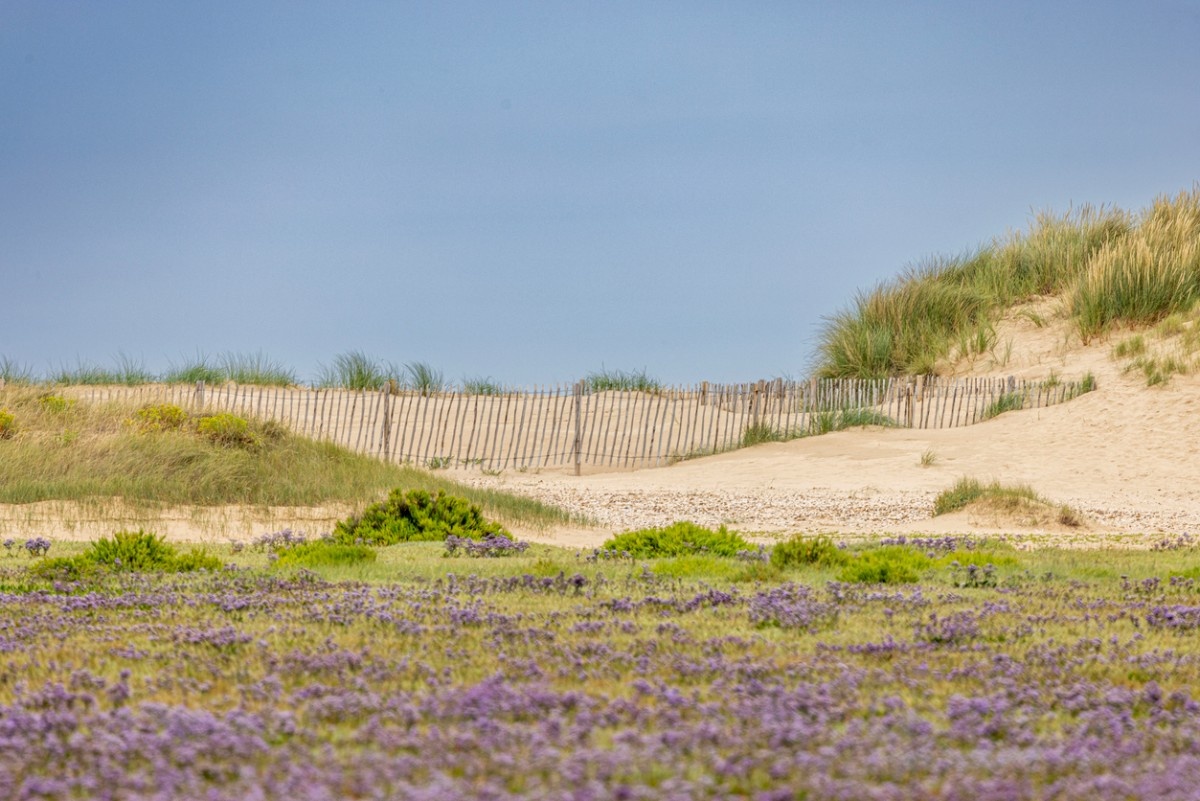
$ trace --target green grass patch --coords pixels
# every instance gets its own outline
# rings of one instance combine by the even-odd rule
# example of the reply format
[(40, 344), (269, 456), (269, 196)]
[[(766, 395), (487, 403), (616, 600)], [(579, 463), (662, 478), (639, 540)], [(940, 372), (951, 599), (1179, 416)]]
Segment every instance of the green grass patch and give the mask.
[(1008, 392), (1001, 395), (984, 409), (982, 417), (985, 420), (991, 419), (1009, 411), (1018, 411), (1024, 408), (1025, 402), (1025, 397), (1023, 393), (1017, 392)]
[(655, 561), (651, 569), (654, 574), (665, 578), (699, 580), (720, 580), (731, 581), (744, 572), (744, 566), (731, 559), (707, 554), (688, 554)]
[(687, 521), (680, 521), (665, 527), (652, 527), (618, 534), (603, 543), (602, 549), (628, 554), (634, 558), (653, 558), (703, 554), (715, 556), (734, 557), (740, 551), (752, 549), (751, 544), (738, 534), (730, 531), (723, 526), (715, 530)]
[(296, 568), (315, 569), (348, 567), (376, 561), (377, 555), (375, 549), (365, 545), (344, 543), (323, 539), (319, 539), (294, 545), (279, 551), (274, 566), (281, 568)]

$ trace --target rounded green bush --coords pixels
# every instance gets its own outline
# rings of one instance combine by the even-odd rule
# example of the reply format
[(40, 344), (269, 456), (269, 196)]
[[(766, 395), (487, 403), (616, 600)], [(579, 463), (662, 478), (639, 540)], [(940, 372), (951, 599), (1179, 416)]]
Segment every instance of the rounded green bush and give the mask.
[(471, 539), (480, 539), (489, 535), (502, 535), (511, 539), (511, 535), (498, 523), (486, 520), (480, 507), (461, 497), (448, 495), (442, 490), (435, 497), (423, 490), (404, 491), (398, 488), (391, 492), (386, 501), (370, 505), (362, 514), (339, 522), (333, 532), (334, 539), (345, 544), (388, 545), (404, 542), (423, 541), (443, 541), (450, 535)]

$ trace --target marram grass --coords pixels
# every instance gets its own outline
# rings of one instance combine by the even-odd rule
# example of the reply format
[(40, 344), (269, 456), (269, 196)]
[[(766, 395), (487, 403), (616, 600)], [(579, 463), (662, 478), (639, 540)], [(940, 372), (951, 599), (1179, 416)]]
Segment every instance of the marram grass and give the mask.
[(820, 337), (818, 373), (825, 377), (877, 378), (891, 375), (937, 373), (948, 360), (987, 352), (995, 347), (995, 323), (1014, 305), (1046, 295), (1064, 296), (1071, 321), (1085, 342), (1120, 324), (1147, 326), (1190, 308), (1200, 300), (1200, 188), (1199, 184), (1190, 191), (1156, 199), (1150, 208), (1136, 215), (1116, 209), (1087, 206), (1060, 216), (1040, 214), (1025, 233), (1012, 233), (964, 256), (935, 258), (857, 296), (849, 306), (828, 319)]

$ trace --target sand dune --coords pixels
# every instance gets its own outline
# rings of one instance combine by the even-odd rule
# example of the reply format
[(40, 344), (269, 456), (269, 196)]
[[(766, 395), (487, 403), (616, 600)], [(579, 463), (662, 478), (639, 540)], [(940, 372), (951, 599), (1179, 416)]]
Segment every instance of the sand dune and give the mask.
[[(1038, 327), (1024, 317), (1014, 315), (999, 330), (997, 355), (954, 366), (960, 374), (1045, 378), (1053, 373), (1074, 377), (1092, 371), (1099, 389), (1059, 407), (1008, 413), (976, 426), (943, 430), (861, 429), (783, 443), (768, 444), (658, 469), (573, 476), (563, 473), (505, 474), (488, 482), (588, 512), (612, 529), (690, 518), (705, 523), (726, 523), (750, 531), (931, 532), (1010, 532), (1021, 537), (1064, 542), (1145, 542), (1162, 538), (1163, 533), (1200, 533), (1200, 378), (1178, 375), (1165, 387), (1148, 388), (1140, 375), (1127, 374), (1110, 356), (1111, 340), (1081, 346), (1063, 321)], [(963, 476), (1030, 486), (1048, 499), (1075, 507), (1089, 522), (1078, 530), (1030, 527), (987, 515), (958, 514), (934, 519), (931, 515), (933, 497)], [(931, 466), (920, 464), (926, 451), (935, 455)]]

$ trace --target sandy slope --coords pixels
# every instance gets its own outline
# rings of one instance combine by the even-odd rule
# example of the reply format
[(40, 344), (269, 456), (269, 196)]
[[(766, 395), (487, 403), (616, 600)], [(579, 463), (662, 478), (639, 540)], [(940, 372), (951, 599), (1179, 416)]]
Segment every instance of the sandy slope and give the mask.
[[(1147, 388), (1141, 376), (1126, 374), (1109, 356), (1111, 340), (1082, 347), (1062, 320), (1037, 327), (1025, 317), (1013, 316), (1000, 329), (995, 355), (955, 366), (960, 374), (1046, 378), (1051, 372), (1075, 378), (1091, 370), (1098, 382), (1098, 390), (1061, 406), (1006, 414), (978, 426), (934, 431), (873, 429), (849, 431), (785, 443), (769, 444), (655, 470), (575, 476), (562, 473), (500, 476), (493, 483), (586, 511), (613, 529), (688, 518), (707, 523), (726, 523), (752, 531), (931, 532), (960, 531), (1006, 531), (1048, 540), (1084, 542), (1161, 539), (1161, 532), (1200, 534), (1200, 378), (1177, 377), (1165, 388)], [(932, 519), (932, 497), (963, 476), (1028, 485), (1053, 502), (1071, 504), (1091, 522), (1081, 529), (1021, 526), (1019, 521), (964, 514)], [(921, 467), (921, 456), (929, 450), (937, 457), (932, 466)]]
[[(525, 493), (586, 513), (601, 524), (595, 528), (516, 532), (529, 538), (575, 546), (597, 545), (613, 531), (688, 518), (706, 524), (726, 523), (749, 532), (836, 531), (847, 535), (911, 532), (1004, 532), (1019, 538), (1066, 543), (1124, 542), (1145, 544), (1171, 534), (1200, 532), (1200, 377), (1177, 377), (1165, 388), (1148, 389), (1139, 375), (1127, 375), (1109, 356), (1112, 340), (1084, 346), (1073, 338), (1065, 321), (1056, 318), (1052, 300), (1025, 309), (1051, 321), (1039, 327), (1018, 311), (1001, 326), (993, 354), (952, 366), (957, 374), (1045, 378), (1054, 373), (1071, 379), (1092, 371), (1098, 381), (1098, 391), (1056, 407), (1005, 414), (981, 425), (945, 430), (864, 429), (757, 447), (655, 469), (574, 476), (565, 471), (480, 476), (477, 472), (457, 472), (455, 478)], [(53, 505), (0, 508), (0, 529), (8, 536), (36, 533), (88, 539), (111, 532), (113, 522), (153, 525), (174, 539), (216, 541), (248, 538), (286, 526), (311, 532), (328, 530), (347, 510), (246, 509), (172, 510), (159, 519), (138, 521), (137, 514)], [(1072, 505), (1090, 521), (1082, 528), (1022, 525), (1022, 521), (965, 513), (937, 518), (930, 516), (934, 496), (963, 476), (1029, 485), (1051, 501)], [(932, 466), (920, 465), (926, 451), (936, 456)]]

